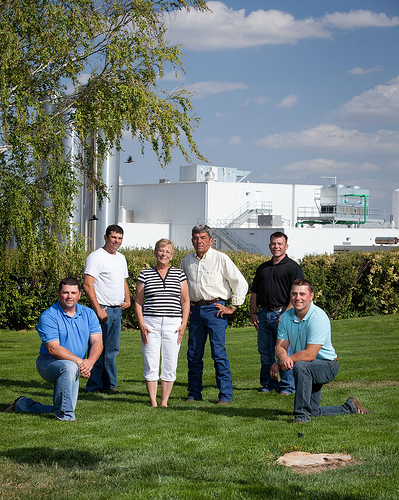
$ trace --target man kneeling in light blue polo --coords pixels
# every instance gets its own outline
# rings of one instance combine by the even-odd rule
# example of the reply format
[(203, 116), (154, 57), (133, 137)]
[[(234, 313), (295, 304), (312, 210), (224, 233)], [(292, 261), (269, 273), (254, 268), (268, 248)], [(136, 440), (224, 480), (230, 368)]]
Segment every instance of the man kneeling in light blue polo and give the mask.
[[(41, 314), (37, 329), (42, 342), (36, 364), (37, 370), (44, 380), (54, 384), (53, 399), (53, 406), (42, 404), (24, 396), (17, 398), (14, 403), (3, 411), (10, 412), (54, 413), (57, 420), (70, 421), (75, 421), (75, 409), (78, 397), (79, 383), (79, 376), (89, 379), (92, 367), (102, 352), (102, 331), (97, 317), (93, 310), (77, 303), (81, 295), (79, 283), (75, 278), (66, 278), (60, 282), (58, 294), (59, 301)], [(85, 360), (88, 343), (90, 343), (88, 356)]]
[[(336, 354), (331, 342), (331, 327), (329, 319), (325, 312), (311, 302), (314, 296), (312, 284), (304, 279), (298, 279), (293, 282), (291, 289), (291, 300), (293, 308), (285, 312), (280, 318), (275, 354), (278, 360), (271, 368), (270, 373), (273, 378), (277, 379), (279, 371), (293, 369), (295, 384), (294, 417), (294, 423), (307, 422), (311, 420), (311, 416), (325, 416), (352, 413), (371, 413), (353, 397), (349, 397), (343, 405), (331, 406), (320, 406), (322, 386), (332, 381), (337, 375), (339, 368)], [(288, 345), (292, 348), (293, 354), (288, 356)]]

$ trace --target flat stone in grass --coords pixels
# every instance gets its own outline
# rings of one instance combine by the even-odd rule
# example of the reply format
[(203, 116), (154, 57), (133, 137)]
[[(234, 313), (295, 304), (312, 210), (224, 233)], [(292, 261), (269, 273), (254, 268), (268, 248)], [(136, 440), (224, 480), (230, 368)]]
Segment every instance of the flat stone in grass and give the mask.
[(290, 452), (280, 457), (277, 461), (278, 464), (290, 467), (299, 472), (305, 473), (318, 472), (322, 472), (323, 470), (341, 467), (354, 463), (353, 458), (349, 455), (337, 453), (333, 454), (322, 453), (318, 454), (313, 454), (305, 452)]

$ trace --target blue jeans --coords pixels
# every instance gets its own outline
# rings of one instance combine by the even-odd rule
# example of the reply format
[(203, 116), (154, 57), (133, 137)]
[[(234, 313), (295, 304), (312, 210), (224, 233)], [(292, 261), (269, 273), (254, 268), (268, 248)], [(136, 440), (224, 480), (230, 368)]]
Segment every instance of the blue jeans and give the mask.
[(293, 370), (296, 390), (294, 404), (294, 418), (296, 421), (307, 422), (311, 420), (311, 416), (328, 416), (352, 413), (356, 413), (356, 409), (351, 401), (347, 400), (343, 405), (331, 406), (320, 406), (321, 394), (321, 390), (324, 384), (331, 382), (337, 375), (339, 368), (338, 362), (334, 359), (333, 361), (316, 359), (310, 362), (306, 361), (299, 361), (295, 363)]
[[(16, 411), (35, 411), (40, 410), (39, 413), (47, 413), (54, 412), (57, 419), (62, 420), (75, 420), (75, 410), (78, 398), (79, 384), (79, 371), (78, 366), (75, 362), (68, 360), (59, 360), (49, 356), (39, 355), (36, 362), (37, 369), (42, 378), (48, 382), (54, 384), (53, 397), (53, 407), (46, 405), (41, 405), (40, 403), (32, 404), (32, 400), (28, 398), (22, 398), (22, 401), (17, 403)], [(47, 409), (52, 409), (49, 411), (44, 411)]]
[[(202, 400), (202, 388), (203, 358), (205, 345), (208, 333), (211, 350), (211, 354), (214, 364), (217, 388), (219, 389), (219, 401), (232, 401), (233, 391), (232, 377), (225, 347), (225, 335), (227, 324), (227, 319), (216, 316), (218, 310), (213, 304), (202, 306), (192, 306), (189, 324), (189, 334), (187, 358), (188, 360), (188, 397), (197, 400)], [(225, 305), (225, 301), (219, 301), (219, 303)]]
[[(290, 394), (295, 392), (294, 378), (292, 370), (279, 372), (280, 377), (280, 381), (273, 379), (270, 375), (271, 366), (276, 362), (275, 353), (275, 348), (276, 344), (278, 327), (275, 325), (278, 319), (285, 309), (283, 308), (276, 311), (270, 311), (260, 308), (258, 314), (259, 323), (258, 340), (258, 350), (261, 359), (260, 380), (261, 386), (269, 391), (273, 390)], [(292, 354), (291, 346), (289, 348), (288, 355)]]
[(99, 358), (94, 365), (89, 379), (86, 385), (86, 391), (89, 392), (104, 390), (114, 390), (117, 386), (117, 376), (116, 357), (120, 349), (120, 342), (122, 311), (121, 307), (107, 307), (106, 311), (108, 316), (107, 321), (101, 325), (103, 342), (103, 350)]
[(15, 411), (18, 412), (42, 413), (53, 413), (54, 409), (53, 405), (45, 405), (39, 402), (34, 401), (30, 398), (22, 396), (24, 397), (19, 398), (15, 405)]

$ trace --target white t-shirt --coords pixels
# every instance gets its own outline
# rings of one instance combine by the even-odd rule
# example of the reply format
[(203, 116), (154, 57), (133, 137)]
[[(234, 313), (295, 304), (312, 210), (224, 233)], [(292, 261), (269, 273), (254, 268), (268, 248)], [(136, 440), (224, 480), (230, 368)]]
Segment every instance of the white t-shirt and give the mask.
[(128, 276), (127, 262), (124, 256), (118, 252), (112, 254), (101, 248), (99, 248), (91, 253), (86, 260), (84, 274), (88, 274), (95, 279), (94, 284), (97, 300), (100, 305), (113, 306), (117, 306), (121, 304), (125, 298), (124, 281)]

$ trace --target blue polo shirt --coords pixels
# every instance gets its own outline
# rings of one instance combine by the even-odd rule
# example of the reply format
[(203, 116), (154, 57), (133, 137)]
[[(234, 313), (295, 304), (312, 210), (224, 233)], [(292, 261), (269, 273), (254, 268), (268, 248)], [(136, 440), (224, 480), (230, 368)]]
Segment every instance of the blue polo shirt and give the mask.
[(278, 328), (278, 339), (284, 340), (288, 340), (292, 349), (294, 354), (305, 349), (307, 344), (317, 344), (322, 346), (315, 359), (334, 360), (337, 356), (331, 342), (331, 327), (329, 318), (324, 311), (312, 302), (310, 307), (304, 318), (300, 321), (295, 314), (295, 310), (293, 307), (281, 315)]
[(58, 340), (61, 346), (67, 349), (72, 353), (80, 358), (84, 358), (86, 353), (90, 335), (93, 334), (103, 333), (97, 317), (93, 310), (77, 303), (75, 315), (71, 317), (64, 312), (59, 302), (58, 302), (43, 312), (39, 319), (36, 329), (42, 341), (40, 348), (40, 355), (50, 356), (45, 344), (51, 341)]

